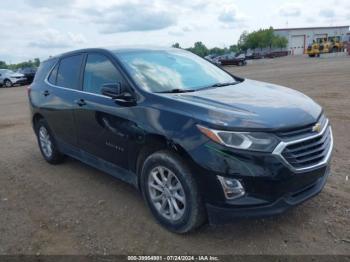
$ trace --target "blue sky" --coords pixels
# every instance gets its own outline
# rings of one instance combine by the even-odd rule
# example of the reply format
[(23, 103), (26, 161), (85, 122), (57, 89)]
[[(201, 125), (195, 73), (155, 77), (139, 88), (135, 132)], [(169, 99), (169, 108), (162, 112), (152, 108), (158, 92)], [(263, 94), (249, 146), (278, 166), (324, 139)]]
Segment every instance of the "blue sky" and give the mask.
[(51, 55), (57, 54), (70, 50), (87, 47), (143, 45), (169, 46), (178, 41), (182, 47), (189, 47), (196, 41), (201, 41), (209, 47), (219, 46), (224, 47), (236, 43), (239, 36), (244, 30), (250, 31), (271, 26), (275, 28), (315, 26), (350, 25), (350, 0), (321, 0), (317, 1), (307, 0), (252, 0), (248, 1), (238, 0), (194, 0), (190, 1), (182, 0), (173, 1), (169, 0), (2, 0), (0, 12), (1, 22), (1, 31), (0, 60), (13, 63), (37, 57), (44, 59)]

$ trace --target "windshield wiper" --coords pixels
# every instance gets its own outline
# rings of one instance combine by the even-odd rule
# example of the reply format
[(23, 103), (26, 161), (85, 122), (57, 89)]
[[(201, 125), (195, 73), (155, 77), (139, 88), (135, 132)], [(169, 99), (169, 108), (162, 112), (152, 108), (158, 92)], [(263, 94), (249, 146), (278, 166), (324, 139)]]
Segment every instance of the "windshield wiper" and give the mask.
[(225, 86), (234, 85), (238, 83), (238, 81), (234, 82), (217, 83), (210, 86), (211, 87), (221, 87)]
[(154, 92), (157, 93), (182, 93), (191, 92), (195, 92), (195, 90), (191, 89), (183, 89), (175, 88), (177, 89), (173, 89), (164, 91)]
[(237, 82), (232, 82), (216, 83), (209, 86), (207, 86), (197, 89), (199, 91), (213, 88), (217, 87), (221, 87), (225, 86), (234, 85), (239, 83), (239, 81), (235, 81)]

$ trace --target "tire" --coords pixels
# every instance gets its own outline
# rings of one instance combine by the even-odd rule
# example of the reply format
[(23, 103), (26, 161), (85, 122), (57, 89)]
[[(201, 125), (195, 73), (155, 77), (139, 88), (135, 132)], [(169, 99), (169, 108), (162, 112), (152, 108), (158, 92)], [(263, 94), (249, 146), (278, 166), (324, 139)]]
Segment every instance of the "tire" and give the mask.
[[(196, 182), (188, 167), (180, 157), (174, 153), (164, 150), (151, 154), (145, 161), (141, 173), (140, 184), (144, 199), (157, 221), (164, 227), (170, 231), (181, 234), (187, 233), (193, 231), (204, 223), (206, 219), (206, 214), (203, 202)], [(157, 183), (156, 176), (157, 178), (162, 183)], [(154, 186), (158, 186), (156, 190)]]
[(47, 123), (44, 119), (40, 119), (35, 125), (35, 128), (38, 144), (42, 155), (47, 162), (54, 165), (62, 163), (64, 159), (64, 155), (61, 153), (59, 151), (54, 138)]
[(239, 61), (238, 64), (238, 66), (243, 66), (243, 62), (241, 61)]
[(9, 79), (5, 79), (4, 82), (4, 86), (8, 88), (12, 87), (13, 84), (12, 83)]

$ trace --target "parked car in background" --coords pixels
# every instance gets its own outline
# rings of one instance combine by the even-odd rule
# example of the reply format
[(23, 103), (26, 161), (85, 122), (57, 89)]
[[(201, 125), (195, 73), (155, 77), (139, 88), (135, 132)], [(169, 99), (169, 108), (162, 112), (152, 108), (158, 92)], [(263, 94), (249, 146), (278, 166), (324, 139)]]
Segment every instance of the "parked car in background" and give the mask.
[(0, 69), (0, 85), (7, 87), (11, 87), (18, 84), (19, 85), (25, 84), (27, 81), (27, 79), (24, 74), (14, 72), (14, 71), (7, 69)]
[(31, 84), (32, 83), (37, 70), (36, 68), (28, 67), (24, 68), (21, 68), (17, 70), (17, 73), (20, 73), (24, 75), (27, 79), (27, 84)]
[(209, 55), (204, 57), (206, 60), (212, 63), (213, 63), (218, 66), (220, 65), (220, 60), (219, 62), (220, 55), (215, 54), (211, 54)]
[(267, 58), (274, 58), (279, 57), (288, 56), (288, 51), (272, 51), (268, 53), (264, 56)]
[(229, 54), (220, 56), (217, 58), (220, 63), (220, 65), (234, 65), (241, 66), (246, 65), (246, 58), (244, 54), (236, 54), (232, 53), (234, 54)]
[(213, 54), (211, 54), (204, 57), (204, 58), (209, 61), (212, 62), (213, 62), (213, 60), (219, 55)]
[(288, 50), (274, 49), (270, 49), (264, 48), (266, 49), (258, 50), (248, 50), (246, 54), (246, 59), (255, 59), (270, 58), (274, 58), (278, 57), (287, 56), (289, 55), (289, 51)]
[(246, 54), (246, 58), (247, 60), (254, 59), (262, 59), (263, 57), (264, 56), (260, 53), (256, 52), (251, 52)]

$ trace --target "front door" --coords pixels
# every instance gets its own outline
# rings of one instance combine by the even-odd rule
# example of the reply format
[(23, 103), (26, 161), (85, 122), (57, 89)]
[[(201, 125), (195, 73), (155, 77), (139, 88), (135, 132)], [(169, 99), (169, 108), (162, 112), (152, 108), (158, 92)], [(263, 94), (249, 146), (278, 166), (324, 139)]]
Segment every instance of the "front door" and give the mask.
[(91, 53), (87, 55), (83, 76), (83, 91), (80, 95), (78, 103), (79, 108), (75, 110), (75, 116), (78, 135), (78, 144), (80, 148), (87, 152), (107, 161), (118, 165), (127, 169), (128, 163), (128, 145), (129, 135), (128, 131), (132, 123), (129, 119), (129, 107), (120, 105), (110, 98), (101, 94), (101, 87), (105, 84), (115, 84), (119, 82), (125, 84), (119, 71), (113, 64), (110, 59), (103, 55), (98, 53)]

